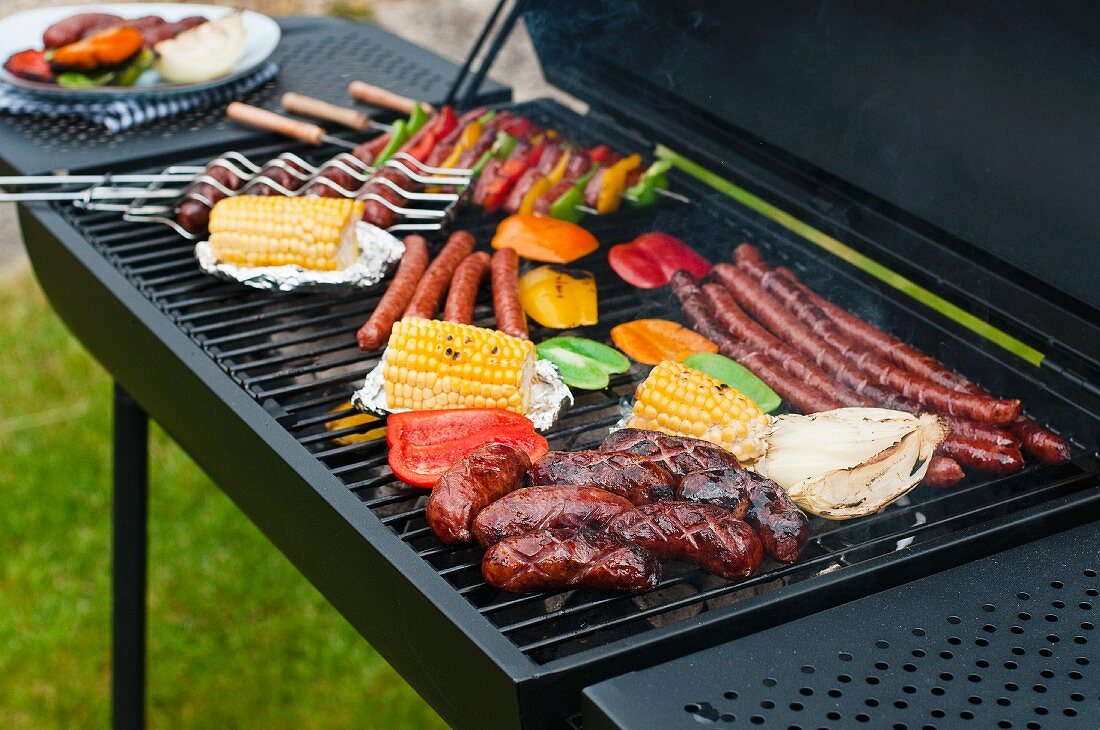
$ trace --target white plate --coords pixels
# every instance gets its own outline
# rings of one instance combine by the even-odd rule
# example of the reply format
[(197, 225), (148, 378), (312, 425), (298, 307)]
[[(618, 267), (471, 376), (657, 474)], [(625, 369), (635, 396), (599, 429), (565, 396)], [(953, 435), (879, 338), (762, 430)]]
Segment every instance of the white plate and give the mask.
[[(279, 43), (281, 32), (277, 23), (266, 15), (246, 10), (242, 16), (247, 42), (245, 54), (227, 75), (210, 81), (190, 84), (172, 84), (165, 82), (153, 71), (146, 72), (130, 87), (109, 86), (92, 89), (71, 89), (52, 84), (31, 81), (17, 77), (0, 67), (0, 81), (41, 96), (68, 101), (105, 101), (134, 97), (165, 97), (208, 89), (229, 83), (255, 70), (270, 58)], [(158, 15), (171, 23), (195, 14), (214, 20), (235, 10), (223, 6), (174, 3), (134, 3), (72, 6), (34, 9), (14, 14), (0, 20), (0, 66), (14, 53), (29, 48), (42, 49), (42, 34), (51, 24), (78, 13), (94, 12), (114, 14), (126, 18), (135, 18), (146, 15)]]

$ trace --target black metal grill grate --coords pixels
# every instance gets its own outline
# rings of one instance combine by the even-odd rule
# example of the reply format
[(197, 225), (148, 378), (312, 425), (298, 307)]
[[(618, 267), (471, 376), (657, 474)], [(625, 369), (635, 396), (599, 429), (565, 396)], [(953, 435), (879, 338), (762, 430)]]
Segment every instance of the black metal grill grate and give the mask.
[[(191, 246), (166, 228), (121, 222), (114, 214), (70, 211), (72, 223), (207, 353), (413, 550), (428, 563), (525, 654), (540, 664), (716, 609), (816, 576), (834, 571), (1081, 489), (1099, 465), (1088, 457), (1058, 469), (1033, 467), (1011, 477), (984, 481), (973, 479), (946, 493), (924, 488), (879, 515), (849, 523), (814, 522), (814, 535), (801, 560), (793, 565), (768, 564), (750, 580), (733, 584), (690, 568), (672, 566), (658, 590), (638, 597), (575, 591), (517, 596), (496, 591), (481, 582), (478, 549), (442, 546), (424, 524), (425, 491), (403, 487), (388, 471), (384, 439), (348, 442), (378, 426), (370, 423), (331, 431), (327, 425), (353, 413), (347, 399), (381, 353), (360, 353), (353, 336), (383, 293), (379, 288), (347, 296), (262, 293), (210, 278), (195, 267)], [(775, 245), (763, 221), (709, 202), (692, 205), (668, 203), (644, 211), (624, 211), (589, 223), (604, 246), (656, 228), (679, 234), (719, 259), (739, 240), (756, 240), (773, 260), (789, 264), (812, 281), (820, 279), (823, 267), (808, 268), (807, 259)], [(600, 392), (577, 392), (576, 403), (548, 435), (553, 449), (587, 448), (599, 442), (620, 415), (620, 405), (645, 373), (637, 366)], [(605, 336), (612, 326), (640, 316), (678, 317), (668, 294), (641, 295), (608, 270), (605, 256), (597, 254), (575, 265), (595, 271), (599, 285), (600, 323), (594, 336)], [(556, 110), (557, 117), (544, 120), (589, 142), (604, 141), (637, 148), (639, 141)], [(481, 246), (487, 246), (496, 221), (466, 211), (457, 224), (475, 234)], [(939, 342), (942, 331), (895, 306), (913, 336)], [(967, 373), (992, 387), (1022, 375), (989, 371)], [(493, 325), (491, 302), (484, 292), (475, 312), (476, 324)], [(536, 116), (551, 113), (547, 107), (533, 106), (524, 110)], [(980, 348), (970, 346), (972, 357), (981, 358)], [(854, 279), (838, 283), (852, 290)], [(550, 333), (532, 332), (536, 341)]]

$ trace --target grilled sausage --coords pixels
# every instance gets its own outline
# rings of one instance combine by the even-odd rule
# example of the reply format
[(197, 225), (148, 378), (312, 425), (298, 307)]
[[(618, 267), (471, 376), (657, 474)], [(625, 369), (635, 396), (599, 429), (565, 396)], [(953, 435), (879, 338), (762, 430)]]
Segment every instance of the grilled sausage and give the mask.
[(44, 31), (42, 39), (45, 49), (55, 49), (76, 42), (93, 33), (122, 24), (126, 21), (118, 15), (102, 13), (79, 13), (63, 19), (51, 25)]
[(674, 436), (647, 430), (627, 428), (611, 433), (599, 447), (599, 452), (624, 451), (641, 456), (650, 461), (663, 467), (675, 476), (682, 476), (698, 471), (728, 468), (740, 468), (738, 461), (732, 453), (703, 440), (679, 436)]
[(748, 577), (759, 565), (763, 556), (761, 543), (754, 531), (747, 523), (732, 516), (727, 510), (715, 505), (676, 501), (638, 506), (613, 518), (607, 529), (610, 534), (641, 546), (659, 558), (694, 563), (712, 573), (731, 580)]
[(281, 191), (272, 186), (268, 181), (288, 190), (294, 191), (303, 186), (308, 178), (308, 173), (299, 163), (288, 159), (283, 159), (264, 166), (256, 176), (247, 184), (242, 192), (249, 195), (267, 196), (284, 195)]
[(396, 273), (388, 288), (368, 320), (357, 333), (357, 339), (360, 349), (367, 351), (376, 350), (386, 342), (394, 324), (405, 310), (428, 264), (429, 256), (427, 244), (424, 238), (418, 235), (411, 235), (404, 238), (405, 250)]
[(937, 488), (946, 488), (954, 485), (963, 479), (965, 475), (958, 463), (954, 459), (938, 454), (934, 454), (931, 460), (923, 482)]
[(472, 252), (475, 244), (474, 238), (466, 231), (455, 231), (449, 238), (447, 243), (425, 271), (404, 313), (404, 317), (419, 317), (430, 319), (435, 316), (445, 292), (450, 283), (455, 271), (464, 258)]
[(1025, 465), (1023, 455), (1017, 447), (1008, 446), (990, 449), (986, 443), (951, 435), (941, 443), (939, 448), (942, 453), (963, 465), (993, 474), (1002, 475), (1014, 473), (1023, 469)]
[(475, 450), (466, 456), (444, 474), (431, 492), (426, 510), (427, 523), (435, 535), (443, 542), (449, 544), (468, 542), (471, 538), (471, 526), (478, 513), (492, 502), (519, 487), (530, 462), (526, 453), (514, 447), (500, 443), (490, 443)]
[(498, 329), (510, 335), (524, 339), (529, 339), (525, 315), (519, 301), (518, 288), (518, 271), (519, 267), (518, 256), (515, 250), (510, 248), (500, 248), (493, 254), (490, 265), (490, 271), (495, 315)]
[(473, 523), (472, 534), (481, 546), (486, 548), (505, 538), (546, 529), (585, 527), (600, 530), (615, 516), (633, 506), (628, 499), (598, 488), (578, 486), (533, 486), (512, 492), (494, 502), (480, 512)]
[(532, 485), (564, 485), (597, 487), (625, 498), (635, 505), (675, 499), (676, 478), (666, 468), (653, 462), (647, 457), (631, 453), (600, 450), (602, 451), (551, 451), (530, 468), (529, 477)]
[[(183, 32), (207, 22), (207, 18), (200, 16), (190, 16), (176, 22), (168, 23), (154, 16), (148, 16), (139, 20), (144, 21), (140, 26), (135, 22), (127, 21), (126, 25), (135, 25), (141, 32), (146, 46), (151, 48), (162, 41), (173, 38)], [(161, 22), (153, 22), (154, 18)]]
[(508, 538), (497, 543), (485, 553), (482, 563), (482, 575), (487, 583), (499, 589), (515, 592), (555, 590), (566, 588), (580, 588), (640, 592), (655, 588), (661, 579), (660, 565), (655, 557), (639, 546), (625, 542), (611, 535), (584, 530), (556, 529), (536, 532)]
[(452, 277), (444, 308), (443, 319), (447, 321), (471, 324), (479, 286), (489, 268), (490, 256), (485, 252), (479, 251), (469, 254), (456, 269)]
[(694, 472), (683, 477), (680, 484), (680, 499), (684, 501), (715, 504), (728, 510), (732, 516), (738, 519), (745, 519), (750, 505), (750, 498), (747, 478), (742, 470), (723, 469), (718, 470)]

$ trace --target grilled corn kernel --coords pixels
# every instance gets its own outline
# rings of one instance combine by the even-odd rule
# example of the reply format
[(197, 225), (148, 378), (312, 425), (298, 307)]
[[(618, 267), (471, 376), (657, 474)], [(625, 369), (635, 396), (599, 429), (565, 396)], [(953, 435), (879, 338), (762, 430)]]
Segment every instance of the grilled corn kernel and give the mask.
[(743, 462), (751, 462), (763, 455), (765, 448), (765, 436), (772, 419), (761, 412), (754, 402), (732, 387), (680, 363), (666, 360), (659, 363), (637, 389), (633, 413), (628, 426), (703, 439), (728, 450)]
[(358, 258), (359, 248), (355, 227), (363, 212), (364, 202), (341, 198), (290, 198), (278, 196), (255, 196), (243, 195), (224, 198), (215, 205), (210, 215), (209, 240), (214, 254), (220, 262), (254, 266), (269, 266), (291, 264), (314, 270), (336, 270), (346, 268)]

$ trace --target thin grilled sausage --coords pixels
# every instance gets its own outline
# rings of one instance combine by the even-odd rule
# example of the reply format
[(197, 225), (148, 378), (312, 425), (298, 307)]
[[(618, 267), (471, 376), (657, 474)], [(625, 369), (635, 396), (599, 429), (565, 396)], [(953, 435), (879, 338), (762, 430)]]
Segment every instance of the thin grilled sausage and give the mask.
[(455, 271), (463, 259), (471, 253), (475, 244), (473, 236), (464, 231), (455, 231), (449, 238), (447, 243), (428, 267), (420, 281), (404, 313), (404, 317), (420, 317), (430, 319), (435, 316), (445, 292), (450, 283)]
[(602, 529), (615, 516), (633, 506), (629, 500), (599, 488), (579, 486), (532, 486), (509, 493), (491, 504), (479, 513), (473, 522), (472, 535), (484, 549), (506, 538), (546, 529), (587, 527), (596, 530)]
[(444, 474), (431, 492), (426, 510), (427, 523), (435, 535), (444, 543), (452, 544), (470, 541), (472, 523), (480, 511), (497, 499), (521, 486), (523, 477), (531, 463), (526, 453), (507, 444), (491, 443), (474, 450)]
[(210, 207), (200, 200), (186, 199), (179, 204), (176, 215), (176, 222), (186, 231), (193, 234), (198, 234), (206, 230), (209, 221)]
[(570, 588), (640, 592), (656, 588), (661, 578), (660, 565), (656, 558), (638, 545), (630, 544), (608, 534), (585, 530), (555, 529), (530, 533), (505, 539), (492, 546), (482, 558), (482, 576), (488, 584), (500, 589), (515, 592), (543, 591)]
[(418, 235), (411, 235), (404, 238), (405, 250), (395, 276), (367, 322), (358, 331), (357, 338), (360, 349), (367, 351), (376, 350), (386, 342), (394, 324), (405, 310), (428, 264), (429, 256), (427, 244), (424, 238)]
[(931, 460), (923, 482), (937, 488), (946, 488), (955, 485), (965, 477), (962, 469), (954, 459), (940, 454), (934, 454)]
[(471, 324), (479, 286), (489, 268), (490, 256), (485, 252), (479, 251), (470, 254), (459, 264), (452, 277), (444, 308), (443, 319), (447, 321)]
[(498, 329), (510, 335), (524, 339), (529, 339), (525, 315), (519, 301), (518, 290), (518, 273), (519, 267), (518, 256), (515, 250), (510, 248), (500, 248), (493, 254), (491, 261), (491, 278), (494, 307)]
[(596, 451), (553, 451), (548, 453), (528, 470), (531, 485), (565, 485), (597, 487), (625, 498), (637, 505), (675, 498), (676, 478), (667, 469), (646, 457), (631, 453), (600, 450)]
[(638, 506), (615, 517), (607, 527), (609, 533), (629, 542), (639, 545), (661, 559), (678, 560), (693, 563), (716, 575), (732, 580), (750, 576), (760, 564), (763, 554), (761, 543), (753, 529), (744, 521), (734, 517), (721, 506), (678, 501)]
[(612, 433), (604, 440), (599, 448), (600, 452), (623, 451), (638, 455), (665, 468), (675, 476), (682, 476), (698, 471), (728, 468), (739, 469), (740, 464), (732, 453), (703, 440), (688, 437), (676, 436), (641, 429), (625, 428)]
[(995, 449), (988, 448), (987, 444), (969, 439), (952, 436), (943, 441), (939, 447), (941, 452), (964, 466), (968, 466), (990, 473), (1000, 475), (1015, 473), (1023, 469), (1025, 465), (1023, 456), (1019, 449), (1014, 447), (1002, 447)]
[(65, 18), (47, 27), (42, 36), (43, 46), (47, 49), (55, 49), (78, 41), (92, 33), (125, 23), (124, 19), (117, 15), (102, 13), (80, 13)]

